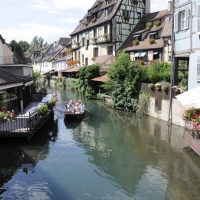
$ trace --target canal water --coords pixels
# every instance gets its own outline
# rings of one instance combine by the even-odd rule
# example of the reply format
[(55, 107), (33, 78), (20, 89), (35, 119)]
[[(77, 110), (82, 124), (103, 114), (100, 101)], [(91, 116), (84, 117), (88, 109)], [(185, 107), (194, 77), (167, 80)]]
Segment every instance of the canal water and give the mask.
[[(200, 158), (192, 151), (186, 148), (182, 140), (183, 133), (183, 129), (178, 126), (169, 127), (166, 123), (156, 119), (145, 116), (139, 117), (132, 114), (114, 110), (107, 107), (100, 101), (83, 99), (88, 112), (82, 122), (65, 122), (64, 118), (65, 102), (71, 99), (77, 99), (81, 98), (76, 92), (68, 89), (58, 89), (58, 93), (59, 101), (55, 108), (54, 118), (36, 135), (32, 139), (29, 143), (25, 140), (17, 139), (0, 139), (0, 199), (41, 200), (57, 199), (61, 200), (108, 199), (124, 200), (128, 199), (141, 200), (200, 200)], [(50, 88), (52, 92), (56, 88)]]

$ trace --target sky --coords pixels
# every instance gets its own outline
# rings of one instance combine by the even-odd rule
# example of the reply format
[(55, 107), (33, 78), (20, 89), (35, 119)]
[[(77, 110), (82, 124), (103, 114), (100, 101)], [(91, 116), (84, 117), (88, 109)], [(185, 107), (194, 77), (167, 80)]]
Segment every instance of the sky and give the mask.
[[(48, 43), (52, 43), (56, 41), (60, 37), (69, 37), (70, 33), (74, 30), (80, 20), (83, 18), (87, 11), (93, 4), (96, 0), (0, 0), (0, 33), (7, 43), (14, 39), (18, 42), (18, 41), (22, 40), (30, 43), (33, 37), (37, 35), (38, 36), (44, 38), (44, 41)], [(167, 4), (168, 0), (151, 0), (151, 12), (167, 9)]]

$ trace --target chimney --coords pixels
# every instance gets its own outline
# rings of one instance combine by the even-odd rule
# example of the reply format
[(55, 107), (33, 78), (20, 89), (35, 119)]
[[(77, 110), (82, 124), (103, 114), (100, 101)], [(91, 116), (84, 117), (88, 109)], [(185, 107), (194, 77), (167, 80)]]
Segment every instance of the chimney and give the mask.
[(172, 1), (170, 0), (168, 2), (168, 11), (170, 12), (172, 9)]

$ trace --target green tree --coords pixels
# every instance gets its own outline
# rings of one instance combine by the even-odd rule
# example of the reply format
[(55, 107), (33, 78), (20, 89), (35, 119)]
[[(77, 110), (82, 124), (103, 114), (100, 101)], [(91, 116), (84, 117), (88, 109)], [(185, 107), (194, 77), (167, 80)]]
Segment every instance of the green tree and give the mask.
[(22, 50), (19, 44), (14, 40), (13, 39), (10, 43), (10, 44), (13, 48), (15, 55), (19, 61), (20, 63), (24, 63), (25, 64), (26, 63), (26, 59), (25, 58)]
[(25, 53), (29, 48), (29, 43), (25, 41), (22, 41), (22, 40), (18, 42), (18, 44), (21, 48), (23, 53)]
[(77, 85), (77, 90), (85, 96), (89, 98), (94, 98), (98, 92), (98, 88), (94, 81), (90, 80), (96, 77), (100, 76), (99, 65), (97, 64), (92, 65), (83, 67), (81, 67), (78, 71), (77, 76), (78, 80)]
[(36, 48), (41, 48), (42, 47), (44, 43), (44, 39), (41, 37), (36, 36), (32, 39), (29, 50), (32, 51)]
[(111, 79), (102, 86), (108, 91), (112, 98), (113, 102), (113, 107), (121, 108), (127, 110), (132, 111), (136, 111), (138, 106), (139, 93), (140, 93), (141, 88), (141, 84), (142, 70), (140, 66), (137, 62), (132, 62), (131, 63), (129, 54), (126, 54), (125, 51), (119, 51), (116, 57), (116, 61), (112, 62), (112, 63), (108, 69), (108, 74), (110, 78)]

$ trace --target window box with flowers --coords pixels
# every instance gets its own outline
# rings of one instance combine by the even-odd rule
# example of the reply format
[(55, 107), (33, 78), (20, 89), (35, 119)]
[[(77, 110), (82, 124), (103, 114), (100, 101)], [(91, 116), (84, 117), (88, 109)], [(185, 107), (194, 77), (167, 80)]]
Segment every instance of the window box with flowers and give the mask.
[(154, 25), (158, 27), (159, 25), (160, 27), (161, 23), (160, 21), (156, 21), (155, 20)]
[(152, 22), (148, 22), (147, 24), (146, 22), (146, 27), (148, 28), (152, 28), (153, 24)]
[(85, 21), (84, 26), (87, 27), (89, 23), (87, 21), (86, 23)]
[(12, 121), (13, 119), (14, 121), (14, 112), (12, 111), (13, 112), (7, 111), (0, 111), (0, 124), (7, 121), (8, 122)]
[(93, 23), (94, 23), (98, 20), (95, 18), (94, 18), (90, 21)]
[(105, 32), (102, 37), (106, 39), (108, 38), (108, 36)]
[(98, 38), (97, 37), (93, 37), (92, 40), (94, 42), (96, 42)]
[(95, 61), (96, 59), (96, 57), (91, 58), (92, 61)]
[(41, 104), (37, 107), (37, 111), (38, 113), (41, 117), (45, 117), (49, 111), (48, 106), (45, 104)]
[(139, 40), (135, 39), (137, 40), (133, 40), (132, 43), (134, 46), (140, 45), (139, 44)]
[(155, 39), (154, 38), (150, 38), (149, 41), (150, 44), (154, 44), (155, 43)]
[(81, 43), (77, 41), (76, 43), (75, 41), (75, 45), (79, 46), (80, 44)]
[(123, 19), (126, 21), (124, 22), (129, 22), (130, 16), (123, 16)]

